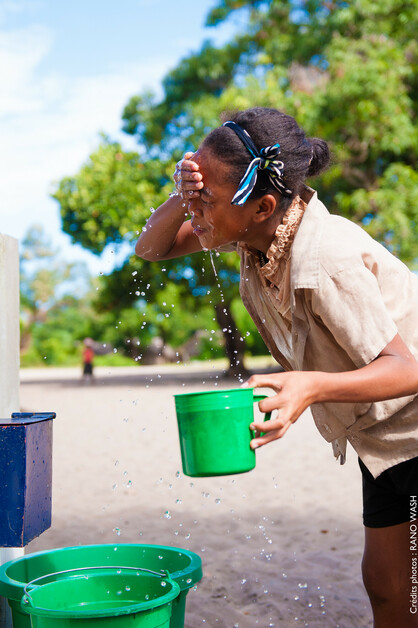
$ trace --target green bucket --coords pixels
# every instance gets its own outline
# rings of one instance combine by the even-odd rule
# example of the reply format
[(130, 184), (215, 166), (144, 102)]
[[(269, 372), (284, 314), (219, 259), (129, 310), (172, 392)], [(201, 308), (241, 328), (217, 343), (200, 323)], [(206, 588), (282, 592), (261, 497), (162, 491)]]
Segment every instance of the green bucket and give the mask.
[[(254, 389), (248, 387), (233, 389), (200, 392), (174, 395), (179, 435), (183, 471), (186, 475), (195, 477), (218, 476), (248, 472), (254, 468), (256, 463), (255, 452), (250, 446), (250, 442), (254, 435), (249, 428), (254, 419), (254, 403), (263, 399), (268, 395), (254, 394)], [(267, 413), (264, 420), (269, 420), (271, 413)]]
[(92, 622), (99, 628), (107, 628), (117, 622), (119, 628), (169, 628), (172, 609), (172, 601), (179, 595), (180, 587), (167, 574), (141, 569), (121, 567), (97, 567), (63, 571), (38, 578), (24, 586), (25, 593), (22, 598), (21, 605), (23, 611), (29, 614), (32, 628), (91, 628)]
[(30, 617), (22, 611), (20, 602), (24, 593), (24, 586), (38, 578), (52, 573), (85, 567), (108, 566), (118, 567), (120, 565), (131, 567), (139, 567), (155, 571), (168, 571), (171, 578), (180, 586), (180, 593), (173, 601), (170, 628), (183, 628), (187, 593), (202, 577), (201, 557), (188, 550), (168, 546), (137, 544), (104, 544), (61, 548), (29, 554), (0, 566), (0, 595), (7, 598), (12, 612), (13, 628), (31, 628)]

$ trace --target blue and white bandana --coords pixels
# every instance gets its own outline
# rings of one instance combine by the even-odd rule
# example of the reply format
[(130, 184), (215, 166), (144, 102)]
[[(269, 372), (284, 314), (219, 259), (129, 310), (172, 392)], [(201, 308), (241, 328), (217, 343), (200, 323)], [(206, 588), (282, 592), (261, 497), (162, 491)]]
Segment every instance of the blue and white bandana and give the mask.
[(272, 185), (284, 196), (292, 196), (292, 191), (288, 189), (283, 179), (283, 175), (284, 163), (277, 158), (280, 154), (280, 144), (275, 144), (258, 150), (248, 132), (233, 121), (227, 121), (222, 125), (232, 129), (239, 137), (253, 158), (240, 182), (238, 189), (233, 198), (231, 204), (242, 206), (247, 200), (254, 188), (257, 180), (257, 174), (258, 170), (267, 170)]

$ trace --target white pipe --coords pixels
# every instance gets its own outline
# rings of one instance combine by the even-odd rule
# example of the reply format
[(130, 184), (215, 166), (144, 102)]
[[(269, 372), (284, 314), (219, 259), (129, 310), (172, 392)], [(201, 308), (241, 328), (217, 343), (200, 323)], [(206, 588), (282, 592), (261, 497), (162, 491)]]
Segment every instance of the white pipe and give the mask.
[[(12, 412), (19, 411), (19, 268), (18, 241), (11, 237), (0, 233), (0, 372), (0, 418), (9, 418)], [(10, 609), (6, 600), (0, 597), (0, 628), (12, 628), (12, 621)], [(0, 565), (22, 556), (24, 552), (24, 548), (0, 548)]]
[[(10, 608), (6, 598), (0, 597), (0, 628), (13, 628), (12, 616)], [(0, 548), (0, 565), (2, 565), (9, 561), (17, 559), (24, 556), (24, 548)]]
[(24, 548), (19, 547), (15, 548), (0, 548), (0, 565), (2, 565), (9, 561), (17, 559), (24, 556)]

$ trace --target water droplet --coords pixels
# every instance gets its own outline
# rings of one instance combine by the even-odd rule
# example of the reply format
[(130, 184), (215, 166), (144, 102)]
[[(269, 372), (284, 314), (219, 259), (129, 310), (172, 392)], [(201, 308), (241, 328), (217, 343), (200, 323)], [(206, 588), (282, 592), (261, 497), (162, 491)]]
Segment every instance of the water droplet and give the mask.
[(129, 585), (126, 585), (125, 588), (125, 589), (128, 593), (131, 589)]
[(167, 585), (167, 584), (163, 579), (161, 582), (161, 586), (164, 587), (168, 586)]
[(241, 581), (241, 583), (242, 585), (246, 583), (247, 581), (247, 579), (243, 578)]
[(167, 519), (171, 519), (171, 515), (169, 511), (167, 510), (164, 515), (165, 518)]
[(192, 581), (191, 577), (190, 579), (189, 577), (186, 581), (187, 584), (190, 584)]
[(119, 536), (120, 536), (121, 532), (120, 528), (118, 527), (116, 527), (112, 530)]

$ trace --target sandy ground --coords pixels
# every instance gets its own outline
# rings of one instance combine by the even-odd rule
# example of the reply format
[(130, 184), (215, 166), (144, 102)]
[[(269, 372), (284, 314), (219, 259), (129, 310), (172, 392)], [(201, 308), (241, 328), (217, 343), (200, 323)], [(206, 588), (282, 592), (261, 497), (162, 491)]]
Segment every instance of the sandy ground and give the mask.
[(359, 628), (372, 626), (369, 604), (361, 582), (360, 566), (363, 541), (361, 517), (361, 480), (354, 451), (350, 450), (347, 464), (341, 468), (334, 460), (330, 446), (317, 433), (309, 412), (305, 413), (282, 440), (257, 451), (257, 468), (246, 474), (212, 478), (189, 478), (182, 473), (173, 393), (203, 390), (216, 385), (229, 389), (237, 385), (206, 364), (206, 372), (200, 367), (148, 367), (100, 369), (94, 385), (81, 384), (78, 369), (23, 370), (21, 378), (21, 410), (55, 411), (53, 461), (53, 520), (51, 528), (28, 545), (26, 552), (78, 544), (124, 542), (153, 543), (191, 549), (203, 558), (204, 579), (187, 597), (185, 628), (197, 628), (202, 625), (223, 628), (288, 627), (307, 626), (318, 628)]

